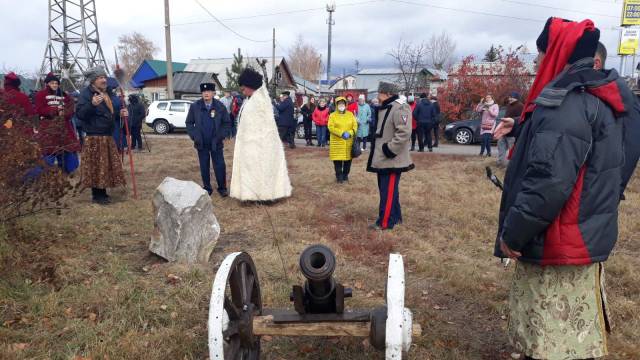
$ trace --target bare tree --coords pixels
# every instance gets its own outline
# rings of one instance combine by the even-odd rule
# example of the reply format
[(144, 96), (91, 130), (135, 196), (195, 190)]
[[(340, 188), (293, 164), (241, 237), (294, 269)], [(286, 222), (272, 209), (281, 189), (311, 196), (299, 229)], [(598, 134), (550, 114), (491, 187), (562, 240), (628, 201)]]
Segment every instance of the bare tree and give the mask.
[(404, 91), (415, 91), (421, 82), (420, 75), (421, 70), (426, 66), (426, 57), (428, 53), (428, 49), (427, 44), (423, 43), (415, 44), (400, 39), (396, 48), (392, 49), (388, 55), (392, 57), (396, 66), (400, 72), (398, 81)]
[(298, 35), (297, 39), (293, 46), (289, 49), (288, 58), (289, 65), (293, 73), (307, 80), (317, 80), (323, 70), (322, 57), (317, 49), (304, 41), (302, 35)]
[(159, 50), (152, 41), (148, 39), (143, 35), (137, 32), (134, 32), (130, 34), (121, 35), (118, 39), (118, 43), (117, 47), (119, 55), (119, 61), (124, 72), (124, 76), (125, 84), (128, 84), (134, 73), (142, 62), (145, 60), (154, 58), (154, 54)]
[(428, 42), (428, 65), (438, 70), (446, 70), (453, 64), (453, 57), (456, 47), (456, 43), (445, 30), (439, 35), (432, 35)]

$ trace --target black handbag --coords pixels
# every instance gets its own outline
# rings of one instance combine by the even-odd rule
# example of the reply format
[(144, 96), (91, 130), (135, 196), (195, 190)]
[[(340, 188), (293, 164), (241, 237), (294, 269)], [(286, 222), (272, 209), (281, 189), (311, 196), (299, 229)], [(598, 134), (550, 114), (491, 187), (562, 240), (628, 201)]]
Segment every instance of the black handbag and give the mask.
[(357, 158), (362, 155), (362, 150), (360, 145), (360, 141), (356, 138), (355, 137), (352, 145), (351, 154), (352, 158)]

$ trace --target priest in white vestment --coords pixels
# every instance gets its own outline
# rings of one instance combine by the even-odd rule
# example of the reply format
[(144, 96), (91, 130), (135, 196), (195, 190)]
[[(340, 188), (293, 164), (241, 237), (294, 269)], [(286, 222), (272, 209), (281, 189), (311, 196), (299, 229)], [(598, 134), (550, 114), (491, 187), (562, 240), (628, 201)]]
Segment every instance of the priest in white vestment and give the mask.
[(292, 187), (290, 181), (283, 147), (274, 118), (272, 103), (263, 81), (262, 76), (251, 68), (247, 68), (239, 75), (238, 82), (246, 98), (239, 113), (238, 128), (235, 145), (230, 191), (231, 197), (244, 201), (271, 201), (292, 196)]

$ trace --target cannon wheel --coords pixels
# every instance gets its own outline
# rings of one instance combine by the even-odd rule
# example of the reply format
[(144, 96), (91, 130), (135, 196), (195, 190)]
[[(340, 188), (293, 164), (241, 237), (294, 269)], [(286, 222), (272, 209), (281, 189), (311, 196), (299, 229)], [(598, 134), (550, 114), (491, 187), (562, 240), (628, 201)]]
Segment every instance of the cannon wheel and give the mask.
[(386, 360), (397, 360), (402, 358), (402, 351), (408, 352), (411, 345), (412, 327), (412, 314), (410, 310), (404, 306), (405, 290), (405, 281), (403, 259), (401, 255), (397, 254), (390, 254), (386, 290), (386, 301), (387, 315), (385, 327), (385, 356)]
[(258, 360), (260, 356), (260, 338), (253, 335), (253, 318), (262, 313), (262, 306), (260, 288), (256, 268), (250, 256), (244, 252), (236, 252), (227, 256), (218, 269), (213, 283), (210, 301), (208, 325), (208, 337), (210, 360)]

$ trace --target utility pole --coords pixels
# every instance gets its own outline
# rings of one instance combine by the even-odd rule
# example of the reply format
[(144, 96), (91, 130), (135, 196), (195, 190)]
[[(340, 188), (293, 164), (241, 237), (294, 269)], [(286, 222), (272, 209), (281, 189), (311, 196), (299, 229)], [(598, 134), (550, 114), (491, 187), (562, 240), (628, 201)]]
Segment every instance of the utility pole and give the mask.
[(335, 1), (331, 3), (326, 5), (326, 9), (329, 14), (329, 17), (327, 22), (328, 26), (328, 42), (327, 65), (327, 81), (331, 80), (330, 79), (331, 69), (331, 53), (332, 31), (332, 26), (336, 24), (332, 17), (333, 13), (336, 9)]
[(273, 89), (273, 94), (274, 98), (277, 91), (277, 87), (275, 69), (275, 51), (276, 47), (275, 32), (275, 28), (273, 28), (273, 33), (272, 54), (272, 61), (271, 59)]
[(173, 71), (171, 49), (170, 19), (169, 6), (169, 0), (164, 0), (165, 10), (165, 34), (166, 50), (167, 72), (167, 99), (174, 99), (173, 82)]

